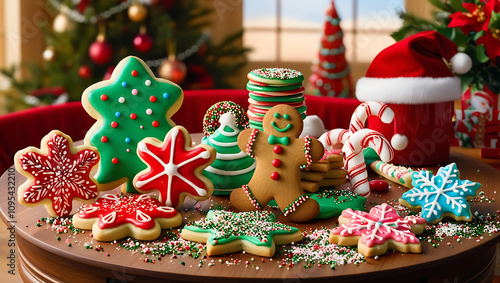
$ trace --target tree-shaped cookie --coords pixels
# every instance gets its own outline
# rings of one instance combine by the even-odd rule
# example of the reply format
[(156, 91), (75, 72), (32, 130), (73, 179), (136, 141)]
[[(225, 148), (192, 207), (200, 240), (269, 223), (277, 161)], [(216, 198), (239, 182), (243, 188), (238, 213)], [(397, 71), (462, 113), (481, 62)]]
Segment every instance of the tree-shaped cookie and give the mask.
[(85, 136), (85, 143), (95, 146), (101, 154), (101, 160), (96, 178), (98, 182), (104, 185), (104, 189), (111, 189), (126, 182), (125, 192), (135, 192), (132, 182), (135, 175), (147, 167), (139, 158), (136, 151), (138, 142), (147, 137), (162, 139), (175, 124), (170, 118), (181, 106), (183, 99), (183, 91), (179, 86), (169, 81), (155, 77), (145, 63), (136, 57), (127, 57), (118, 64), (109, 80), (96, 83), (85, 90), (82, 97), (82, 102), (86, 111), (97, 121)]
[(427, 169), (412, 173), (412, 182), (413, 188), (403, 194), (399, 201), (403, 205), (407, 207), (414, 208), (422, 207), (421, 215), (430, 223), (437, 223), (445, 217), (451, 217), (458, 221), (472, 221), (472, 216), (470, 208), (467, 200), (476, 196), (476, 192), (482, 184), (459, 179), (459, 170), (454, 162), (448, 165), (440, 168), (435, 176), (431, 174)]
[(53, 130), (41, 140), (41, 149), (33, 147), (29, 147), (16, 153), (15, 158), (15, 169), (29, 179), (19, 187), (19, 203), (30, 207), (44, 203), (50, 215), (63, 217), (69, 215), (72, 210), (72, 200), (79, 200), (86, 203), (94, 201), (98, 195), (98, 187), (95, 181), (91, 176), (91, 171), (97, 164), (99, 160), (99, 155), (95, 150), (88, 146), (73, 147), (73, 143), (70, 137), (57, 130)]
[(220, 127), (212, 134), (202, 139), (202, 143), (209, 145), (215, 148), (217, 152), (215, 161), (203, 171), (203, 175), (210, 179), (214, 185), (214, 195), (229, 195), (234, 188), (247, 184), (253, 175), (255, 167), (255, 160), (249, 156), (238, 147), (237, 141), (240, 130), (236, 124), (236, 119), (232, 113), (224, 113), (220, 118)]
[(139, 143), (137, 151), (142, 161), (147, 164), (148, 168), (138, 173), (132, 182), (140, 193), (147, 193), (153, 191), (159, 191), (159, 200), (166, 205), (179, 209), (182, 205), (186, 196), (188, 196), (196, 200), (204, 200), (209, 198), (213, 192), (213, 185), (207, 178), (202, 175), (202, 171), (215, 160), (216, 153), (215, 149), (207, 145), (203, 144), (193, 147), (191, 137), (185, 128), (181, 126), (176, 126), (166, 135), (163, 142), (154, 138), (147, 138)]
[(299, 229), (277, 222), (273, 213), (265, 210), (259, 211), (243, 212), (237, 213), (218, 210), (210, 210), (206, 218), (198, 221), (188, 223), (182, 230), (181, 237), (187, 240), (196, 242), (207, 243), (207, 254), (210, 256), (227, 254), (242, 251), (252, 254), (262, 256), (269, 257), (273, 256), (277, 245), (284, 245), (302, 240), (303, 236)]

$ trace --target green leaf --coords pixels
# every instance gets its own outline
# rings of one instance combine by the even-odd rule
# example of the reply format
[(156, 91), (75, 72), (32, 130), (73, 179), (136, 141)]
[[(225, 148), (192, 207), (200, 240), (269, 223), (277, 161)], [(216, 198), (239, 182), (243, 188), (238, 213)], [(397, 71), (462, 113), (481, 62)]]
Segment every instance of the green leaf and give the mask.
[(484, 45), (478, 45), (476, 48), (476, 59), (481, 63), (485, 63), (489, 61), (491, 59), (487, 56), (486, 51), (486, 49)]
[(451, 0), (449, 1), (450, 5), (454, 11), (467, 12), (469, 12), (463, 7), (462, 2), (462, 0)]
[(449, 11), (450, 7), (450, 6), (443, 2), (444, 1), (438, 0), (429, 0), (430, 3), (437, 8), (444, 11)]
[(478, 33), (474, 34), (473, 38), (475, 42), (476, 41), (482, 36), (486, 33), (485, 32), (484, 30), (479, 31), (481, 32), (476, 32)]
[(492, 12), (490, 22), (488, 26), (491, 29), (500, 29), (500, 13), (498, 13)]

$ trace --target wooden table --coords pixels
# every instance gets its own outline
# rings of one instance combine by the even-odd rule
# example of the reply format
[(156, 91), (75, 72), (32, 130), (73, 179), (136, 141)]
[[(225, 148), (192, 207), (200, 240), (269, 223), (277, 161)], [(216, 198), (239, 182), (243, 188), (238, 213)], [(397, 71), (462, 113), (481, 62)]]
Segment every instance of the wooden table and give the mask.
[[(117, 250), (117, 244), (93, 241), (94, 245), (99, 243), (108, 254), (84, 248), (84, 243), (92, 241), (90, 233), (78, 234), (73, 239), (67, 234), (57, 234), (46, 226), (36, 227), (37, 220), (48, 215), (43, 206), (28, 208), (16, 203), (15, 207), (9, 206), (8, 199), (5, 195), (9, 186), (15, 185), (16, 189), (25, 180), (23, 176), (10, 169), (0, 177), (0, 206), (1, 218), (8, 226), (15, 225), (15, 237), (18, 256), (16, 264), (23, 279), (28, 282), (105, 282), (112, 279), (135, 282), (156, 282), (161, 279), (170, 281), (212, 281), (224, 282), (265, 280), (270, 281), (296, 280), (305, 281), (341, 281), (420, 282), (461, 282), (471, 280), (475, 282), (483, 281), (489, 282), (493, 281), (496, 255), (496, 245), (500, 238), (500, 234), (486, 235), (480, 240), (463, 240), (459, 244), (455, 239), (447, 238), (436, 249), (426, 242), (422, 242), (422, 254), (404, 254), (392, 251), (376, 259), (369, 259), (358, 266), (351, 264), (339, 266), (333, 270), (328, 267), (314, 266), (308, 269), (303, 268), (303, 263), (290, 268), (278, 268), (278, 255), (262, 262), (260, 257), (240, 253), (226, 256), (215, 257), (216, 264), (210, 267), (206, 263), (202, 268), (198, 266), (200, 260), (185, 256), (174, 259), (165, 256), (162, 262), (145, 263), (140, 255), (123, 249)], [(476, 159), (452, 150), (450, 160), (457, 163), (462, 179), (469, 179), (483, 184), (480, 189), (490, 198), (497, 199), (497, 187), (500, 182), (499, 172), (492, 167)], [(393, 204), (406, 189), (393, 184), (389, 192), (377, 196), (372, 193), (367, 203), (368, 207), (385, 202)], [(500, 210), (500, 201), (471, 203), (472, 211), (495, 214)], [(301, 229), (317, 228), (321, 227), (330, 228), (335, 226), (337, 218), (297, 225)], [(205, 201), (202, 205), (206, 209), (212, 201), (228, 206), (227, 198), (213, 197), (211, 201)], [(183, 216), (198, 219), (201, 215), (188, 209), (182, 211)], [(65, 240), (69, 238), (71, 242), (76, 240), (82, 243), (69, 247)], [(242, 260), (236, 265), (225, 265), (225, 261), (234, 262), (234, 258)], [(291, 224), (282, 217), (278, 216), (279, 220), (287, 224)], [(446, 246), (446, 242), (451, 242), (453, 247)], [(179, 263), (184, 260), (185, 266)], [(250, 265), (244, 264), (248, 260)]]

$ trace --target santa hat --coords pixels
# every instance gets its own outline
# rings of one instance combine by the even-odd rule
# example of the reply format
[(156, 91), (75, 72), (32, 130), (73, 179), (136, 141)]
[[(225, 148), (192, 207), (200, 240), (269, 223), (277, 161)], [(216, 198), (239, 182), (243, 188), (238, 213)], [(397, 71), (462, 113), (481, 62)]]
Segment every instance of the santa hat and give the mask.
[[(463, 53), (458, 53), (456, 44), (442, 35), (434, 31), (426, 31), (418, 33), (392, 45), (382, 51), (375, 57), (368, 70), (365, 77), (358, 80), (356, 87), (356, 96), (361, 101), (377, 101), (398, 104), (420, 104), (450, 101), (460, 98), (462, 93), (460, 79), (454, 76), (453, 73), (460, 74), (466, 73), (472, 66), (472, 62), (469, 56)], [(451, 65), (451, 71), (443, 58)]]

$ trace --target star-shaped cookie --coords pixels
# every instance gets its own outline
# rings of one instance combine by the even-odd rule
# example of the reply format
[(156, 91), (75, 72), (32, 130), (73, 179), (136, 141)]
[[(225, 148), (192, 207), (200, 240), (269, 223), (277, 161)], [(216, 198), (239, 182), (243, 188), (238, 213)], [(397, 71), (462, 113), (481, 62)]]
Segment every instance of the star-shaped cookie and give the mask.
[(76, 228), (88, 230), (92, 230), (93, 238), (100, 241), (109, 241), (118, 240), (126, 237), (130, 237), (140, 240), (149, 241), (157, 239), (161, 233), (161, 229), (166, 229), (178, 226), (182, 223), (182, 217), (174, 208), (165, 206), (162, 203), (148, 195), (144, 194), (129, 196), (120, 196), (112, 194), (107, 194), (100, 197), (96, 203), (83, 206), (73, 217), (73, 224)]
[(137, 144), (146, 137), (151, 137), (162, 139), (169, 130), (176, 125), (170, 118), (181, 106), (183, 99), (183, 91), (179, 86), (169, 81), (155, 77), (147, 65), (140, 59), (131, 56), (123, 59), (114, 70), (110, 79), (94, 84), (85, 90), (82, 97), (82, 103), (86, 111), (97, 121), (88, 132), (85, 138), (85, 143), (95, 146), (100, 151), (101, 159), (96, 179), (102, 186), (104, 190), (113, 189), (120, 185), (126, 183), (123, 192), (136, 192), (133, 186), (132, 181), (135, 175), (147, 167), (137, 156)]
[(159, 200), (167, 206), (171, 206), (177, 209), (181, 207), (186, 196), (188, 196), (196, 200), (204, 200), (210, 197), (214, 190), (213, 185), (209, 179), (202, 175), (202, 171), (215, 160), (216, 152), (214, 148), (204, 144), (200, 144), (196, 147), (192, 147), (191, 137), (185, 128), (181, 126), (175, 126), (166, 136), (163, 142), (154, 138), (147, 138), (140, 142), (137, 150), (138, 154), (143, 162), (148, 165), (148, 168), (138, 173), (134, 179), (133, 182), (138, 191), (143, 193), (147, 193), (155, 190), (159, 191)]
[(19, 187), (19, 203), (31, 207), (41, 204), (45, 205), (50, 215), (63, 217), (69, 215), (72, 210), (72, 200), (78, 200), (84, 202), (91, 202), (97, 198), (98, 194), (98, 187), (94, 179), (90, 176), (92, 168), (97, 165), (99, 158), (99, 154), (95, 150), (88, 146), (82, 146), (74, 147), (71, 138), (60, 131), (54, 130), (44, 137), (41, 142), (41, 149), (33, 147), (29, 147), (16, 153), (15, 158), (15, 166), (17, 171), (29, 179)]
[(277, 245), (283, 245), (302, 240), (303, 235), (297, 228), (285, 225), (276, 221), (273, 213), (265, 210), (237, 213), (218, 210), (210, 210), (205, 219), (189, 223), (182, 230), (181, 237), (187, 240), (204, 243), (207, 243), (207, 252), (209, 256), (228, 254), (241, 251), (260, 256), (267, 257), (273, 256)]
[(401, 252), (407, 252), (420, 253), (421, 249), (420, 242), (415, 235), (423, 232), (426, 223), (425, 219), (415, 216), (400, 217), (395, 209), (387, 204), (384, 203), (372, 208), (369, 213), (362, 211), (354, 211), (350, 208), (343, 211), (339, 219), (339, 226), (331, 230), (329, 241), (342, 246), (357, 246), (360, 253), (367, 257), (372, 257), (386, 253), (388, 249), (394, 249)]
[(459, 180), (459, 170), (454, 162), (448, 165), (440, 168), (435, 176), (428, 171), (424, 170), (412, 173), (412, 181), (413, 189), (405, 192), (399, 200), (400, 204), (410, 208), (417, 208), (422, 207), (421, 216), (426, 219), (429, 223), (437, 223), (445, 217), (451, 217), (458, 221), (472, 221), (472, 216), (467, 199), (474, 197), (481, 184), (465, 180)]

